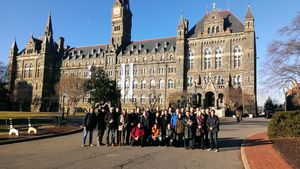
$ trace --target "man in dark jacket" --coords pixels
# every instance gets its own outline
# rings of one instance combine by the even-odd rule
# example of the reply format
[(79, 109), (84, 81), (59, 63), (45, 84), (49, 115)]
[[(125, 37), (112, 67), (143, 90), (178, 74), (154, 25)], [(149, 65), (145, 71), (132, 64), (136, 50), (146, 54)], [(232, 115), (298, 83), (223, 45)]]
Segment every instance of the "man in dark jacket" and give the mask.
[(145, 136), (143, 141), (144, 141), (145, 144), (146, 140), (150, 135), (150, 130), (151, 132), (150, 127), (150, 123), (148, 113), (145, 111), (143, 111), (143, 114), (140, 119), (140, 122), (145, 132)]
[(93, 146), (92, 142), (93, 136), (93, 131), (96, 126), (96, 115), (94, 109), (95, 108), (90, 108), (86, 115), (85, 116), (83, 124), (84, 128), (83, 130), (84, 132), (84, 136), (82, 144), (82, 147), (84, 147), (86, 142), (86, 138), (89, 132), (89, 146)]
[(105, 121), (106, 111), (104, 108), (101, 108), (101, 111), (99, 108), (99, 111), (97, 115), (97, 121), (98, 131), (97, 142), (97, 146), (104, 145), (102, 142), (105, 129), (106, 125)]
[(115, 141), (117, 133), (118, 123), (118, 115), (115, 111), (113, 107), (112, 109), (111, 107), (110, 112), (107, 113), (105, 117), (106, 127), (106, 146), (109, 146), (109, 137), (111, 131), (111, 137), (112, 145), (113, 147), (115, 145)]
[(218, 146), (218, 140), (219, 124), (220, 122), (218, 116), (215, 115), (215, 111), (213, 110), (212, 109), (211, 114), (208, 118), (206, 123), (208, 128), (210, 139), (210, 149), (207, 149), (210, 151), (214, 149), (215, 147), (215, 152), (218, 152), (219, 151)]

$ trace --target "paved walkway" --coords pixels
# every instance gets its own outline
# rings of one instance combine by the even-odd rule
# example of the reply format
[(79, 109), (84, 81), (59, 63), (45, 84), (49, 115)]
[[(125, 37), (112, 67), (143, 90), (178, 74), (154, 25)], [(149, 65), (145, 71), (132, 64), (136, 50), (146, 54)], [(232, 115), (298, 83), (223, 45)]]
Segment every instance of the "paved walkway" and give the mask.
[(279, 154), (280, 153), (276, 152), (272, 146), (272, 142), (268, 137), (266, 132), (255, 134), (247, 138), (244, 145), (244, 151), (250, 168), (253, 169), (292, 169)]
[[(234, 118), (221, 120), (220, 143), (220, 152), (211, 152), (204, 150), (185, 150), (184, 148), (164, 147), (133, 147), (129, 146), (119, 147), (108, 147), (104, 146), (100, 147), (88, 147), (82, 148), (81, 144), (83, 133), (79, 133), (71, 135), (14, 144), (4, 145), (0, 145), (0, 156), (6, 158), (0, 158), (0, 163), (1, 169), (21, 168), (26, 169), (38, 168), (43, 169), (50, 169), (54, 168), (59, 169), (91, 169), (97, 168), (106, 169), (152, 169), (156, 168), (165, 169), (215, 169), (242, 169), (242, 163), (240, 157), (240, 148), (243, 141), (250, 134), (265, 131), (269, 120), (265, 119), (246, 119), (241, 123), (237, 123)], [(96, 141), (96, 136), (97, 132), (95, 130), (94, 135), (94, 144)]]

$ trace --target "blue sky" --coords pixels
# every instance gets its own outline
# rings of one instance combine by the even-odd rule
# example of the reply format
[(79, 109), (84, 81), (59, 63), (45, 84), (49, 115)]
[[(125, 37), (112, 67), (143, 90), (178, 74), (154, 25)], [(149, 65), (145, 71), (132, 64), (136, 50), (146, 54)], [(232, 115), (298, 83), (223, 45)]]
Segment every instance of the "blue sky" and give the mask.
[[(111, 8), (114, 0), (0, 0), (0, 60), (7, 64), (9, 49), (15, 37), (18, 43), (19, 49), (23, 49), (31, 33), (37, 38), (43, 34), (47, 18), (51, 10), (55, 40), (62, 35), (66, 40), (66, 45), (73, 46), (84, 46), (109, 43), (111, 28)], [(133, 17), (133, 23), (132, 36), (133, 40), (140, 40), (172, 36), (176, 36), (176, 28), (181, 10), (183, 10), (185, 18), (189, 19), (191, 27), (204, 16), (206, 12), (212, 10), (212, 3), (216, 2), (218, 9), (229, 9), (243, 22), (247, 7), (248, 0), (130, 0)], [(266, 55), (267, 44), (273, 39), (280, 38), (277, 33), (278, 29), (290, 23), (300, 9), (300, 5), (299, 0), (251, 0), (252, 11), (255, 18), (256, 33), (259, 38), (257, 42), (258, 62), (258, 69), (260, 69)], [(259, 92), (258, 97), (258, 102), (260, 105), (266, 100), (266, 96)], [(264, 85), (258, 80), (258, 88)], [(277, 96), (277, 100), (283, 100)]]

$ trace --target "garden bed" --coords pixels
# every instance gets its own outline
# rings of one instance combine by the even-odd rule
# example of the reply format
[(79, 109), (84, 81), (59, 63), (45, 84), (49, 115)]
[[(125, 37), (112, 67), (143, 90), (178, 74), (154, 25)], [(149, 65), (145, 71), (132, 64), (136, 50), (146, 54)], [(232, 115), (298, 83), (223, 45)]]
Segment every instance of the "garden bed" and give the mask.
[(276, 139), (273, 145), (273, 146), (280, 154), (290, 166), (291, 166), (295, 169), (300, 169), (300, 137), (296, 137), (298, 138), (288, 138)]

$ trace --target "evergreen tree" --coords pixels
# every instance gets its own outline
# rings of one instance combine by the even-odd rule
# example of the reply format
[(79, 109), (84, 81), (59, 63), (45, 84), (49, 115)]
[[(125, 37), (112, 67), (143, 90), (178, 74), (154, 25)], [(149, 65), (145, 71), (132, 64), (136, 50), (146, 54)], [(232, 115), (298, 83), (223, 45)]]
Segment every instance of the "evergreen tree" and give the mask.
[(90, 101), (94, 106), (97, 104), (103, 105), (106, 103), (111, 102), (112, 105), (116, 105), (119, 101), (120, 97), (120, 92), (117, 88), (116, 82), (112, 80), (111, 81), (105, 71), (101, 68), (92, 67), (91, 70), (91, 74), (90, 79), (86, 80), (84, 84), (84, 88), (85, 92), (90, 93)]

